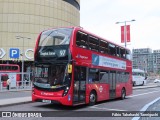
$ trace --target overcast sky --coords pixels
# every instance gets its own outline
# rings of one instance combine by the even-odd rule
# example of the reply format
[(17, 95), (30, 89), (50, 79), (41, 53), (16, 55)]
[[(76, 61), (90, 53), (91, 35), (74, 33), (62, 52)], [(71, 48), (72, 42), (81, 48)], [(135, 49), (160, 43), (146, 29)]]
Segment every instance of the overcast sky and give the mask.
[(151, 48), (152, 50), (159, 49), (160, 49), (160, 1), (158, 0), (81, 0), (80, 19), (80, 25), (85, 29), (97, 35), (114, 42), (116, 43), (124, 46), (124, 44), (121, 44), (120, 27), (124, 25), (124, 23), (118, 24), (114, 24), (117, 22), (129, 21), (133, 19), (137, 20), (134, 22), (130, 22), (126, 23), (132, 26), (130, 26), (131, 32), (131, 41), (127, 47), (131, 49), (136, 48)]

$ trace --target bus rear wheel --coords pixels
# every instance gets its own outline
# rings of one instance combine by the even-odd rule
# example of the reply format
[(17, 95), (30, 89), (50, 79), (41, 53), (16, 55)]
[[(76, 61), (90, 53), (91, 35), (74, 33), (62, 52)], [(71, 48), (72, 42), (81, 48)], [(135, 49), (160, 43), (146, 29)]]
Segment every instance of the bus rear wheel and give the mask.
[(126, 90), (123, 88), (121, 92), (121, 98), (123, 101), (126, 97)]
[(90, 106), (95, 105), (97, 98), (96, 94), (93, 90), (90, 94), (89, 99), (89, 104)]

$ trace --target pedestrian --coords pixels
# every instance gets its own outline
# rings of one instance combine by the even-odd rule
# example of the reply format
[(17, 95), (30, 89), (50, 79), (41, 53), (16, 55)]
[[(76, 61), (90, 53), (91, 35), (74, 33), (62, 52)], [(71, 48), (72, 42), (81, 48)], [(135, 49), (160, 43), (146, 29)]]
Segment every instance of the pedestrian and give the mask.
[(9, 91), (10, 88), (10, 84), (11, 82), (8, 76), (7, 83), (7, 88)]

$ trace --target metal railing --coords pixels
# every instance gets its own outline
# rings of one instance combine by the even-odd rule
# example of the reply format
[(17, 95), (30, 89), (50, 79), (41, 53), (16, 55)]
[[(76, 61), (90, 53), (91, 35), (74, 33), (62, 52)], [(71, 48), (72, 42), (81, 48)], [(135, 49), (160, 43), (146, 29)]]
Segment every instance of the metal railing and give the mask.
[[(0, 73), (0, 92), (7, 91), (11, 91), (26, 90), (31, 90), (32, 88), (32, 82), (30, 73), (22, 73), (24, 74), (20, 73), (14, 73), (7, 72), (3, 73)], [(10, 80), (9, 89), (7, 89), (7, 80), (8, 76)], [(21, 79), (22, 77), (23, 79), (23, 80)], [(23, 78), (22, 76), (23, 74)]]

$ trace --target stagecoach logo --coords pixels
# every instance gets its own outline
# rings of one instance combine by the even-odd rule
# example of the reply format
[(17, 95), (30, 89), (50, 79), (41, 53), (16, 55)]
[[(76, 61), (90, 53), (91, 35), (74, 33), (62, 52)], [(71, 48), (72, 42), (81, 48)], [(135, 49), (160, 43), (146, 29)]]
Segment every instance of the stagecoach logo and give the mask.
[(103, 91), (103, 87), (101, 86), (100, 85), (99, 91), (102, 92)]
[(87, 59), (89, 58), (86, 56), (82, 56), (84, 55), (77, 54), (76, 58)]
[(60, 56), (65, 56), (66, 50), (60, 50)]
[(54, 94), (53, 93), (41, 92), (41, 95), (49, 96), (53, 96)]

